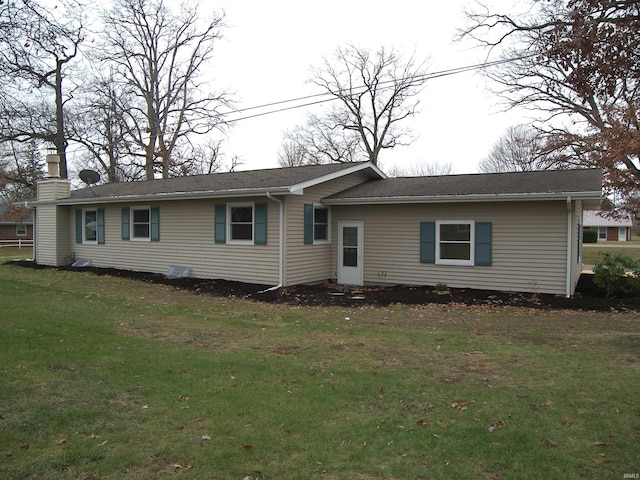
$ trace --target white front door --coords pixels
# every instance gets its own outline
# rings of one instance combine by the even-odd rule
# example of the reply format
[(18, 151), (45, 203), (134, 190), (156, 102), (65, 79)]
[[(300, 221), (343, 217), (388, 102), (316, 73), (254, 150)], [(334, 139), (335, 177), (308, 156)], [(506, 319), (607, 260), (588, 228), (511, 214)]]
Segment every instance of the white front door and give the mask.
[(625, 241), (627, 240), (626, 233), (626, 227), (619, 227), (618, 230), (618, 241)]
[(363, 286), (363, 222), (357, 221), (349, 222), (338, 222), (338, 235), (339, 239), (338, 244), (338, 263), (337, 280), (339, 284)]

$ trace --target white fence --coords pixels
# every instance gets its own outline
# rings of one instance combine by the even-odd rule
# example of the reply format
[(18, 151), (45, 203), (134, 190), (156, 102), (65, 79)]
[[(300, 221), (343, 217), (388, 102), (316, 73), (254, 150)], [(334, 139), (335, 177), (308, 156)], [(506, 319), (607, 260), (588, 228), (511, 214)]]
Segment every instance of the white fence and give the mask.
[(24, 247), (25, 248), (32, 248), (34, 244), (33, 239), (16, 239), (12, 240), (0, 240), (0, 247), (16, 247), (20, 249)]

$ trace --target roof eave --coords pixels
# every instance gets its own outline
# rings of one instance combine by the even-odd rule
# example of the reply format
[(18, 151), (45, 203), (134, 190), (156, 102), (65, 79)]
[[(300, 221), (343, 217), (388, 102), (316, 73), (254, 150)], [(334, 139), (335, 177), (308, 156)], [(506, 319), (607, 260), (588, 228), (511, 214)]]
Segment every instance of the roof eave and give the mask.
[(388, 178), (377, 166), (370, 162), (366, 162), (364, 163), (357, 163), (350, 167), (343, 169), (303, 182), (291, 186), (290, 188), (292, 193), (296, 193), (300, 194), (304, 189), (338, 178), (367, 169), (371, 170), (381, 179)]
[(329, 205), (360, 205), (418, 203), (468, 203), (491, 202), (522, 201), (544, 201), (565, 200), (569, 197), (574, 200), (597, 201), (598, 206), (601, 198), (601, 191), (594, 191), (592, 192), (568, 192), (546, 193), (524, 194), (486, 194), (462, 195), (418, 196), (371, 197), (323, 199), (323, 203)]
[(80, 198), (72, 198), (72, 197), (50, 202), (33, 202), (37, 204), (78, 205), (83, 205), (113, 203), (132, 203), (179, 200), (210, 199), (247, 197), (273, 195), (287, 195), (292, 193), (290, 187), (276, 187), (272, 188), (239, 189), (220, 191), (184, 192), (157, 193), (153, 194), (135, 195), (125, 195), (104, 197), (100, 196)]

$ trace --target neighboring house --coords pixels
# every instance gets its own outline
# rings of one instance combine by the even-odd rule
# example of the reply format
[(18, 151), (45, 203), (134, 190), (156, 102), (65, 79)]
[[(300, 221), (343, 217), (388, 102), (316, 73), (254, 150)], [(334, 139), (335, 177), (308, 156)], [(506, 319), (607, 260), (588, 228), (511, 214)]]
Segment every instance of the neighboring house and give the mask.
[(90, 260), (92, 266), (164, 273), (173, 265), (188, 267), (192, 277), (233, 280), (277, 287), (331, 280), (347, 285), (429, 285), (572, 295), (581, 272), (582, 208), (599, 208), (602, 177), (600, 169), (404, 178), (387, 178), (375, 165), (366, 162), (245, 171), (137, 182), (105, 184), (70, 192), (69, 181), (52, 177), (39, 182), (36, 207), (37, 263), (61, 266), (70, 258)]
[(24, 242), (30, 246), (33, 239), (33, 216), (32, 212), (28, 212), (28, 216), (24, 218), (16, 219), (14, 214), (20, 212), (11, 212), (7, 205), (0, 205), (0, 246), (9, 245), (18, 245)]
[(631, 238), (631, 232), (633, 225), (633, 221), (631, 215), (626, 215), (620, 218), (608, 217), (605, 212), (593, 210), (585, 210), (583, 216), (583, 225), (586, 230), (598, 230), (598, 242), (603, 241), (629, 241)]

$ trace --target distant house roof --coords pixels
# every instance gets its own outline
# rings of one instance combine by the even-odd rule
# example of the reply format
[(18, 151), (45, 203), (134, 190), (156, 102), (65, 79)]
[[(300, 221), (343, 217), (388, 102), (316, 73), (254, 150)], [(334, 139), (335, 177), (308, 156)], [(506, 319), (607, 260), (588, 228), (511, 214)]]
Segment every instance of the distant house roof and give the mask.
[(364, 183), (333, 195), (323, 201), (328, 204), (360, 204), (418, 202), (493, 201), (500, 200), (547, 200), (564, 199), (570, 196), (575, 199), (591, 200), (590, 205), (599, 206), (602, 183), (602, 173), (600, 169), (582, 169), (580, 170), (565, 170), (486, 174), (475, 174), (419, 177), (406, 177), (392, 178)]
[(631, 215), (625, 215), (622, 217), (618, 218), (607, 216), (605, 212), (590, 210), (585, 210), (583, 213), (583, 225), (586, 227), (633, 227), (633, 221)]
[(0, 224), (7, 225), (14, 225), (18, 224), (25, 225), (29, 225), (33, 224), (33, 210), (18, 209), (25, 212), (26, 217), (19, 220), (17, 220), (11, 216), (5, 216), (7, 213), (8, 205), (4, 204), (0, 204)]
[(177, 198), (212, 198), (270, 194), (289, 194), (301, 192), (305, 188), (354, 172), (366, 171), (372, 179), (384, 178), (384, 174), (376, 167), (367, 161), (357, 163), (338, 163), (322, 165), (311, 165), (296, 167), (255, 170), (169, 178), (145, 181), (110, 183), (73, 191), (70, 198), (57, 202), (62, 204), (92, 203), (122, 201), (148, 200), (150, 196), (159, 196), (166, 199)]

